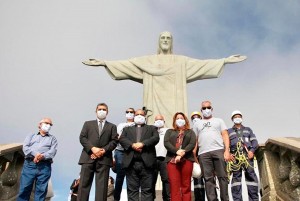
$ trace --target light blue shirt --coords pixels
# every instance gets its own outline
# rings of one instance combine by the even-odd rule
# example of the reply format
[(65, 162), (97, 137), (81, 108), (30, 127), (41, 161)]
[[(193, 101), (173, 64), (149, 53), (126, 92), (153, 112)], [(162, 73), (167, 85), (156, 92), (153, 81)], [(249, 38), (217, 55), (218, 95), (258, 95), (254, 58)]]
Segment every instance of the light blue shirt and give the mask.
[(40, 153), (44, 155), (44, 160), (48, 160), (53, 159), (56, 154), (57, 150), (58, 143), (56, 137), (48, 133), (44, 136), (43, 136), (39, 133), (35, 134), (32, 134), (26, 137), (24, 142), (23, 145), (23, 151), (25, 155), (25, 158), (34, 158), (37, 153)]

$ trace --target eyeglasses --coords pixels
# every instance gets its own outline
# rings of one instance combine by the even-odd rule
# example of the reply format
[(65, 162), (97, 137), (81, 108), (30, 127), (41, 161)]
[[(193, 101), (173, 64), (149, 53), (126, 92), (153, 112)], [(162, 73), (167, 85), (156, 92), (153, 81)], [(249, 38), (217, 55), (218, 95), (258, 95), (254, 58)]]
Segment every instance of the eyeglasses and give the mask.
[(135, 113), (132, 111), (126, 111), (126, 113)]
[(53, 124), (49, 122), (43, 122), (41, 123), (50, 124), (48, 125), (53, 126)]
[(211, 109), (213, 107), (210, 106), (206, 106), (208, 107), (202, 107), (202, 110)]

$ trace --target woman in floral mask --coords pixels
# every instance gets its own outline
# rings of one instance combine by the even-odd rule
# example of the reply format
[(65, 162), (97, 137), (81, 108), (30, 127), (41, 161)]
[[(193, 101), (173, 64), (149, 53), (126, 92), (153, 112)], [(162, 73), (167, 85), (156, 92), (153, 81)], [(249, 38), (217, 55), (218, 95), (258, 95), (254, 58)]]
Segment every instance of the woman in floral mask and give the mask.
[(172, 201), (191, 201), (191, 179), (194, 159), (193, 152), (196, 142), (196, 136), (193, 130), (190, 129), (190, 125), (187, 117), (181, 112), (177, 112), (173, 118), (173, 129), (170, 129), (166, 132), (164, 140), (164, 145), (167, 150), (166, 160), (169, 179), (170, 184), (171, 198)]

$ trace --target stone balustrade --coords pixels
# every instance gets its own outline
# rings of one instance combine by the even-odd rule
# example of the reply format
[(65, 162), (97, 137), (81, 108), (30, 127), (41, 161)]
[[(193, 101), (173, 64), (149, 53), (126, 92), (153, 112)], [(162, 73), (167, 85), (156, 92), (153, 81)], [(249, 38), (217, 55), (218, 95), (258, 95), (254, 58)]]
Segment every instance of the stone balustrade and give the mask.
[[(21, 173), (24, 161), (24, 155), (22, 149), (22, 144), (0, 144), (0, 201), (15, 201), (19, 192), (20, 180)], [(50, 185), (48, 186), (48, 190), (47, 199), (45, 200), (50, 200), (53, 195), (52, 187), (50, 182)], [(33, 198), (30, 199), (33, 200)]]
[[(260, 177), (260, 183), (262, 196), (261, 201), (300, 201), (300, 138), (290, 138), (286, 137), (284, 138), (271, 138), (264, 144), (260, 146), (256, 153)], [(22, 149), (22, 144), (7, 144), (5, 145), (0, 145), (0, 201), (11, 201), (15, 200), (18, 193), (21, 172), (24, 160), (24, 155)], [(53, 196), (52, 185), (50, 183), (46, 200), (50, 200)]]
[(262, 194), (262, 201), (300, 201), (300, 138), (290, 138), (287, 137), (283, 138), (272, 138), (268, 140), (265, 144), (260, 146), (256, 153), (258, 165), (260, 176), (260, 182)]

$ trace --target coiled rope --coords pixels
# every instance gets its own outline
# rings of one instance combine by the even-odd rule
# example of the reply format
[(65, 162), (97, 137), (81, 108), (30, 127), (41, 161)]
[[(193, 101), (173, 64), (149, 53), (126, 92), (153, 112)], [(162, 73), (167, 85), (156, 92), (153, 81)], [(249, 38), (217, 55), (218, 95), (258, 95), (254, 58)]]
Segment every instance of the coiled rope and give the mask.
[[(238, 142), (237, 143), (236, 151), (234, 154), (234, 160), (232, 161), (227, 162), (227, 168), (228, 178), (230, 181), (230, 176), (233, 171), (237, 171), (241, 169), (242, 168), (246, 168), (250, 167), (253, 168), (255, 167), (251, 166), (246, 155), (243, 150), (245, 149), (248, 153), (248, 151), (247, 147), (243, 147), (242, 142), (240, 141)], [(254, 159), (255, 161), (255, 158)]]

